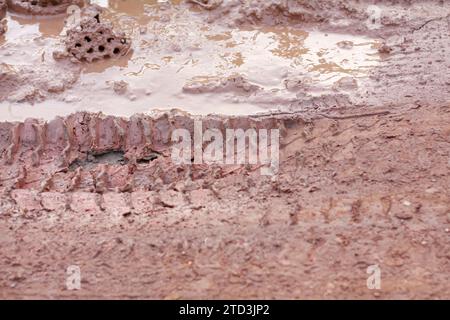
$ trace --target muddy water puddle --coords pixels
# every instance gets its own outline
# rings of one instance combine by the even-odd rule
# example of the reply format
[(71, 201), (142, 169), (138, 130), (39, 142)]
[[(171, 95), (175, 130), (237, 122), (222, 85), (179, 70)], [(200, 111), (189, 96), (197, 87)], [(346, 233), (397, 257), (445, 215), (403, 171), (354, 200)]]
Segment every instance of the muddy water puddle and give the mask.
[[(125, 116), (148, 112), (153, 109), (169, 109), (178, 108), (196, 114), (249, 114), (287, 107), (302, 96), (314, 96), (338, 91), (353, 92), (360, 89), (369, 70), (379, 63), (376, 39), (339, 34), (324, 33), (317, 30), (304, 30), (294, 27), (260, 27), (229, 29), (205, 23), (202, 17), (187, 7), (181, 8), (178, 1), (109, 1), (97, 0), (93, 2), (110, 9), (105, 15), (119, 28), (126, 31), (133, 41), (133, 51), (116, 60), (109, 60), (80, 65), (81, 71), (79, 79), (72, 87), (57, 95), (48, 95), (44, 100), (33, 103), (1, 102), (0, 120), (22, 120), (28, 117), (52, 118), (83, 110)], [(52, 58), (52, 51), (60, 45), (59, 36), (64, 27), (64, 17), (36, 18), (8, 15), (9, 30), (0, 44), (1, 62), (13, 65), (46, 63), (55, 73), (60, 72), (59, 65)], [(345, 86), (339, 85), (344, 79)]]

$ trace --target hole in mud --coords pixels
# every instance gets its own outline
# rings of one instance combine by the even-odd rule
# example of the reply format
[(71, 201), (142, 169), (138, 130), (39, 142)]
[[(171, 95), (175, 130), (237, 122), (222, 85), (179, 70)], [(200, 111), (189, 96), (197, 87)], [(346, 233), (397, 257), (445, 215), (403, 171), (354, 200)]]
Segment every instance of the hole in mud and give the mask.
[(87, 36), (83, 39), (87, 42), (91, 42), (93, 40), (88, 36)]
[[(89, 170), (95, 167), (100, 164), (117, 165), (125, 165), (129, 162), (125, 157), (125, 153), (121, 151), (113, 151), (101, 154), (97, 154), (89, 153), (85, 160), (77, 160), (70, 165), (68, 170), (75, 171), (78, 167), (82, 167)], [(135, 161), (139, 164), (147, 164), (159, 158), (160, 154), (156, 152), (152, 152), (147, 155)]]
[(120, 49), (119, 48), (115, 48), (113, 52), (115, 54), (119, 54), (120, 53)]
[(91, 48), (87, 50), (87, 54), (88, 53), (90, 54), (94, 52), (93, 48)]
[(98, 50), (101, 52), (103, 52), (105, 49), (105, 47), (103, 46), (99, 46)]
[(124, 156), (124, 152), (118, 151), (114, 151), (101, 154), (95, 154), (89, 153), (86, 158), (87, 159), (81, 160), (77, 160), (69, 166), (69, 170), (73, 171), (77, 169), (75, 168), (82, 167), (88, 169), (93, 168), (99, 164), (120, 165), (124, 165), (128, 163), (127, 159)]
[(146, 163), (152, 162), (158, 158), (160, 154), (156, 153), (150, 153), (149, 155), (137, 160), (137, 163), (141, 164)]

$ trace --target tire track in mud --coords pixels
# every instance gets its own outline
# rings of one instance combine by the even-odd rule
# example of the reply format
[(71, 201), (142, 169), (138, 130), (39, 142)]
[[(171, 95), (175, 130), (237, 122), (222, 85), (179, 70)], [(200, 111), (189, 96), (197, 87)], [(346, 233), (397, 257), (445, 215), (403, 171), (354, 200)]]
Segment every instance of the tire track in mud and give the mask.
[[(121, 163), (131, 140), (144, 141), (144, 132), (150, 132), (149, 137), (164, 137), (168, 134), (156, 128), (176, 128), (175, 114), (153, 116), (147, 130), (138, 123), (143, 119), (125, 120), (83, 113), (46, 125), (46, 143), (52, 142), (52, 155), (47, 144), (43, 149), (40, 165), (34, 168), (29, 157), (40, 140), (33, 122), (0, 125), (0, 134), (6, 138), (1, 148), (5, 153), (14, 135), (19, 141), (14, 164), (1, 164), (0, 241), (0, 262), (3, 272), (0, 283), (2, 297), (38, 297), (49, 289), (54, 297), (114, 297), (123, 295), (144, 298), (281, 298), (444, 298), (449, 296), (445, 271), (448, 267), (450, 218), (449, 169), (450, 136), (448, 107), (409, 107), (400, 107), (387, 114), (332, 119), (315, 115), (307, 120), (290, 115), (269, 116), (271, 123), (282, 122), (286, 132), (282, 137), (280, 172), (276, 180), (263, 176), (249, 168), (192, 167), (182, 174), (175, 170), (174, 179), (164, 156), (168, 145), (158, 141), (159, 157), (147, 163), (136, 162), (134, 169), (134, 188), (122, 191), (110, 188), (123, 186), (130, 174), (129, 163)], [(58, 173), (46, 190), (38, 189), (44, 173), (67, 144), (66, 132), (71, 132), (72, 165)], [(80, 263), (84, 277), (83, 290), (74, 293), (64, 290), (65, 266)], [(383, 273), (383, 290), (375, 293), (365, 288), (366, 266), (379, 264)], [(97, 162), (85, 158), (94, 144), (94, 151), (113, 153)], [(109, 189), (96, 191), (95, 178), (104, 176), (109, 173)], [(114, 135), (106, 139), (101, 135), (110, 130), (117, 130), (117, 125), (134, 135)], [(237, 118), (227, 120), (238, 126), (260, 124), (257, 120)], [(214, 122), (208, 117), (212, 127), (225, 126), (221, 117)], [(17, 188), (5, 190), (15, 178)], [(180, 116), (178, 121), (190, 122), (193, 118)], [(143, 172), (155, 183), (151, 184), (141, 176)], [(159, 120), (172, 125), (157, 125)], [(72, 190), (58, 190), (70, 186)], [(158, 162), (161, 170), (154, 169)], [(64, 131), (64, 121), (69, 129)]]
[[(201, 121), (205, 129), (218, 129), (225, 134), (225, 129), (278, 129), (284, 127), (285, 119), (269, 116), (254, 119), (243, 117), (224, 118), (220, 117), (193, 117), (181, 112), (175, 111), (171, 113), (162, 113), (156, 117), (144, 116), (135, 116), (128, 119), (98, 114), (80, 113), (64, 118), (60, 118), (47, 122), (29, 119), (22, 123), (0, 123), (0, 131), (3, 138), (0, 147), (4, 169), (1, 175), (2, 186), (9, 190), (20, 187), (42, 191), (71, 191), (80, 190), (100, 192), (110, 190), (121, 190), (137, 188), (149, 189), (157, 179), (162, 180), (164, 184), (174, 183), (181, 179), (185, 179), (188, 173), (192, 176), (200, 175), (204, 167), (189, 170), (184, 166), (176, 166), (170, 161), (172, 132), (178, 128), (188, 129), (193, 136), (194, 121)], [(290, 122), (300, 118), (294, 115), (289, 117)]]

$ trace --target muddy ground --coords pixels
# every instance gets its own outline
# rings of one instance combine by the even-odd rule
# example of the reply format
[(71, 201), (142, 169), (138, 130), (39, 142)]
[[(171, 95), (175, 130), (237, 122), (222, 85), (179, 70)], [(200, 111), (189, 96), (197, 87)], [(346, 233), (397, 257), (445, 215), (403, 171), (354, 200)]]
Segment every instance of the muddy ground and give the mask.
[[(64, 17), (32, 18), (9, 11), (5, 19), (8, 30), (0, 41), (0, 151), (2, 155), (0, 170), (0, 297), (11, 299), (45, 298), (170, 299), (450, 299), (450, 85), (450, 5), (444, 1), (223, 1), (173, 1), (157, 5), (156, 1), (111, 2), (101, 18), (121, 25), (131, 43), (131, 50), (120, 57), (88, 63), (64, 55)], [(262, 176), (258, 166), (175, 165), (170, 158), (170, 135), (176, 128), (192, 129), (194, 119), (203, 121), (204, 128), (250, 128), (281, 129), (279, 174), (273, 177)], [(367, 288), (367, 267), (375, 265), (381, 269), (381, 290)], [(68, 266), (81, 268), (81, 290), (67, 290)], [(382, 15), (373, 17), (368, 5), (377, 5)]]

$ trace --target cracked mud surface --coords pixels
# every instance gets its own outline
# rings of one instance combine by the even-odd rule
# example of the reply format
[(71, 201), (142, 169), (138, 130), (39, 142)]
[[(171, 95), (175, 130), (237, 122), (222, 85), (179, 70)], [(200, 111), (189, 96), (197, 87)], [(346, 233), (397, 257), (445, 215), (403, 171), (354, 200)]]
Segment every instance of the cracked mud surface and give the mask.
[[(369, 1), (175, 1), (160, 5), (147, 1), (134, 1), (132, 5), (113, 1), (105, 17), (120, 25), (132, 37), (132, 51), (127, 57), (89, 64), (77, 63), (69, 59), (53, 60), (53, 51), (62, 49), (61, 18), (39, 20), (7, 13), (8, 32), (0, 40), (0, 158), (0, 298), (6, 298), (295, 299), (394, 299), (450, 299), (450, 112), (449, 5), (444, 1), (385, 1), (377, 4), (384, 9), (379, 30), (366, 24)], [(170, 133), (178, 127), (192, 130), (194, 118), (203, 121), (204, 128), (281, 128), (280, 171), (276, 178), (261, 176), (258, 166), (175, 165), (170, 159)], [(66, 268), (72, 264), (82, 268), (81, 291), (66, 290)], [(382, 289), (377, 291), (367, 290), (367, 266), (378, 264), (382, 271)], [(185, 111), (154, 111), (175, 108)]]

